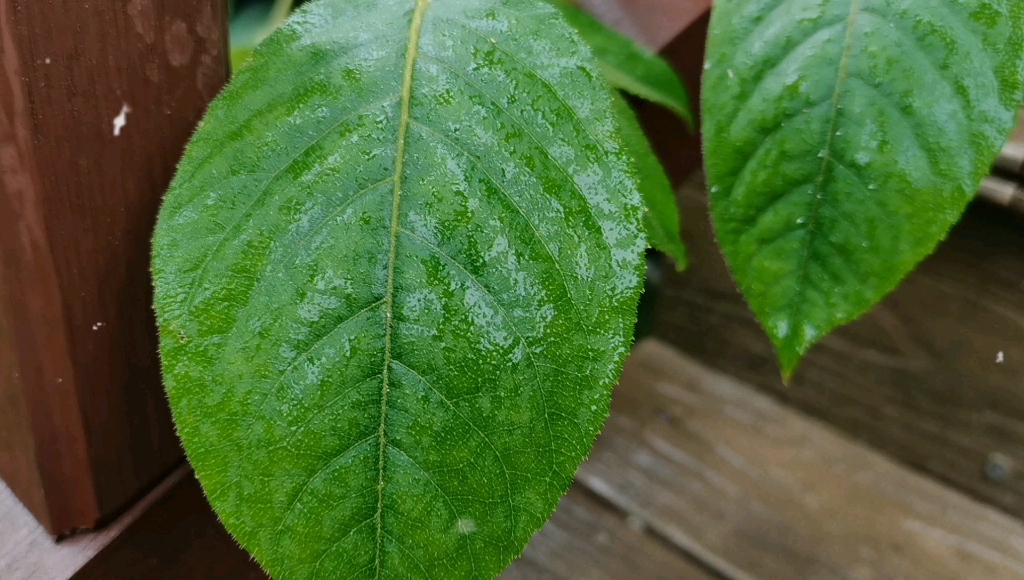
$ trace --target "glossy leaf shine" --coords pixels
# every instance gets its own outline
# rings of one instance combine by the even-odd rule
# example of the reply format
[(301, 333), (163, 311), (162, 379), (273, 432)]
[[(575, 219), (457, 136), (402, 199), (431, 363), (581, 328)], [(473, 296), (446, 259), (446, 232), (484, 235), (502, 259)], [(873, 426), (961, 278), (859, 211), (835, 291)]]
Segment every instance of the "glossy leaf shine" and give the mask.
[(790, 375), (802, 355), (825, 334), (862, 313), (885, 294), (942, 239), (968, 203), (1012, 126), (1021, 99), (1024, 52), (1024, 3), (1012, 0), (721, 0), (715, 2), (710, 27), (702, 102), (705, 156), (712, 214), (719, 242), (741, 290), (773, 341), (784, 375)]
[(211, 503), (233, 535), (276, 579), (491, 579), (517, 554), (554, 508), (607, 416), (610, 393), (630, 344), (643, 268), (642, 206), (627, 155), (619, 148), (609, 95), (588, 50), (548, 4), (535, 0), (320, 0), (309, 3), (257, 48), (252, 59), (213, 104), (189, 146), (161, 213), (153, 247), (156, 302), (167, 391), (181, 439)]

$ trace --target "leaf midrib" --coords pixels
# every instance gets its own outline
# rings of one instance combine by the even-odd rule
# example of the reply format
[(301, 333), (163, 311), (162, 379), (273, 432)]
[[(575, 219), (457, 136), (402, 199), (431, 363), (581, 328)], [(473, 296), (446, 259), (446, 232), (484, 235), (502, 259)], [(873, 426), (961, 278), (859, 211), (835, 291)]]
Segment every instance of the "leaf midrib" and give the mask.
[[(798, 303), (797, 296), (803, 292), (811, 249), (814, 243), (815, 227), (824, 195), (822, 188), (831, 158), (831, 152), (839, 110), (839, 103), (842, 87), (846, 78), (855, 21), (859, 11), (860, 0), (851, 0), (849, 12), (846, 21), (845, 38), (837, 73), (837, 77), (831, 103), (831, 109), (830, 118), (822, 162), (818, 177), (815, 183), (814, 194), (815, 198), (808, 219), (807, 232), (800, 261), (798, 266), (796, 284), (792, 303), (795, 307)], [(783, 374), (788, 375), (790, 369), (783, 369)], [(789, 332), (797, 332), (797, 328), (791, 328)]]
[(376, 531), (375, 577), (380, 580), (382, 571), (381, 559), (382, 555), (383, 530), (382, 521), (385, 459), (387, 451), (387, 443), (385, 426), (388, 407), (389, 371), (392, 359), (392, 338), (395, 266), (397, 254), (397, 240), (399, 229), (399, 219), (406, 136), (411, 117), (410, 112), (413, 72), (418, 50), (419, 38), (424, 16), (429, 0), (415, 0), (415, 6), (410, 24), (401, 91), (401, 105), (396, 147), (392, 209), (389, 230), (389, 247), (385, 298), (384, 304), (385, 327), (380, 420), (378, 430), (379, 448), (378, 465), (377, 506), (375, 515)]

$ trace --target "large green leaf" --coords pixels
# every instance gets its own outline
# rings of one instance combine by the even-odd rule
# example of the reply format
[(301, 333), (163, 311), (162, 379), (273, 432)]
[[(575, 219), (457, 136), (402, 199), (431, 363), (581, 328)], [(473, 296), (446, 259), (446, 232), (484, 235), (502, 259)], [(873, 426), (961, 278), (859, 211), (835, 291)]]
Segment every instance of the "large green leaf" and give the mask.
[(702, 106), (704, 144), (712, 214), (718, 239), (741, 290), (773, 341), (785, 376), (791, 373), (803, 353), (829, 330), (860, 315), (885, 294), (943, 238), (962, 212), (1012, 126), (1021, 95), (1024, 52), (1024, 1), (1007, 0), (721, 0), (715, 3), (710, 28)]
[(644, 133), (635, 114), (627, 102), (619, 94), (614, 94), (613, 103), (613, 111), (619, 123), (620, 133), (624, 147), (633, 160), (638, 180), (639, 189), (644, 205), (644, 224), (649, 245), (666, 254), (674, 260), (677, 270), (682, 271), (687, 265), (686, 251), (680, 235), (679, 211), (674, 195), (674, 191), (666, 174)]
[(550, 6), (537, 0), (321, 0), (307, 4), (255, 50), (253, 59), (214, 102), (188, 148), (158, 219), (153, 264), (165, 381), (179, 434), (211, 503), (229, 530), (275, 578), (438, 579), (491, 578), (517, 554), (554, 508), (607, 415), (610, 393), (630, 344), (643, 268), (642, 207), (628, 159), (618, 144), (609, 95), (588, 52)]
[(693, 119), (690, 103), (686, 91), (677, 75), (667, 61), (639, 45), (629, 38), (611, 29), (582, 10), (562, 0), (553, 0), (566, 19), (588, 43), (598, 61), (606, 80), (611, 86), (665, 107), (677, 114), (693, 130)]

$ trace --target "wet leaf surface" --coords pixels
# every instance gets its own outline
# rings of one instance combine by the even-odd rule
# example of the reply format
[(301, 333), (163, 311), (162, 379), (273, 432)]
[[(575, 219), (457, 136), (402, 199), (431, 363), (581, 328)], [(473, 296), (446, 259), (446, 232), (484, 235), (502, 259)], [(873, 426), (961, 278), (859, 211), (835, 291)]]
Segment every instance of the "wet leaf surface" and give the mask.
[(214, 103), (190, 144), (161, 212), (154, 243), (154, 278), (166, 387), (180, 436), (213, 507), (234, 536), (276, 578), (452, 579), (493, 577), (517, 554), (553, 510), (607, 415), (610, 393), (630, 344), (643, 268), (642, 206), (627, 155), (619, 147), (608, 91), (577, 37), (548, 4), (532, 0), (323, 0), (307, 4), (255, 50), (252, 60)]
[(1013, 125), (1020, 102), (1024, 51), (1024, 3), (1004, 0), (722, 0), (715, 3), (711, 20), (702, 101), (704, 144), (713, 220), (720, 245), (741, 290), (773, 341), (784, 375), (789, 375), (809, 347), (836, 326), (852, 320), (880, 299), (942, 239), (966, 206)]

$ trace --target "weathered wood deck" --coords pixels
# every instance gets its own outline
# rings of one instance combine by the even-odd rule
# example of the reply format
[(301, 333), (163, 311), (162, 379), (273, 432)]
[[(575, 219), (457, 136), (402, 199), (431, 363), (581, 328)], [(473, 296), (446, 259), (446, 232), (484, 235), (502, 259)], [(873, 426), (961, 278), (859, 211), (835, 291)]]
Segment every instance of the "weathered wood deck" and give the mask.
[[(696, 580), (1014, 580), (1024, 577), (1024, 525), (1015, 519), (913, 471), (735, 379), (708, 368), (659, 341), (649, 340), (634, 348), (614, 397), (612, 416), (568, 496), (563, 499), (554, 517), (503, 575), (502, 580), (551, 579), (624, 580), (671, 579)], [(0, 493), (0, 578), (6, 580), (265, 579), (255, 564), (230, 539), (213, 516), (191, 474), (185, 471), (167, 484), (168, 490), (103, 534), (76, 538), (56, 547), (11, 496)]]

